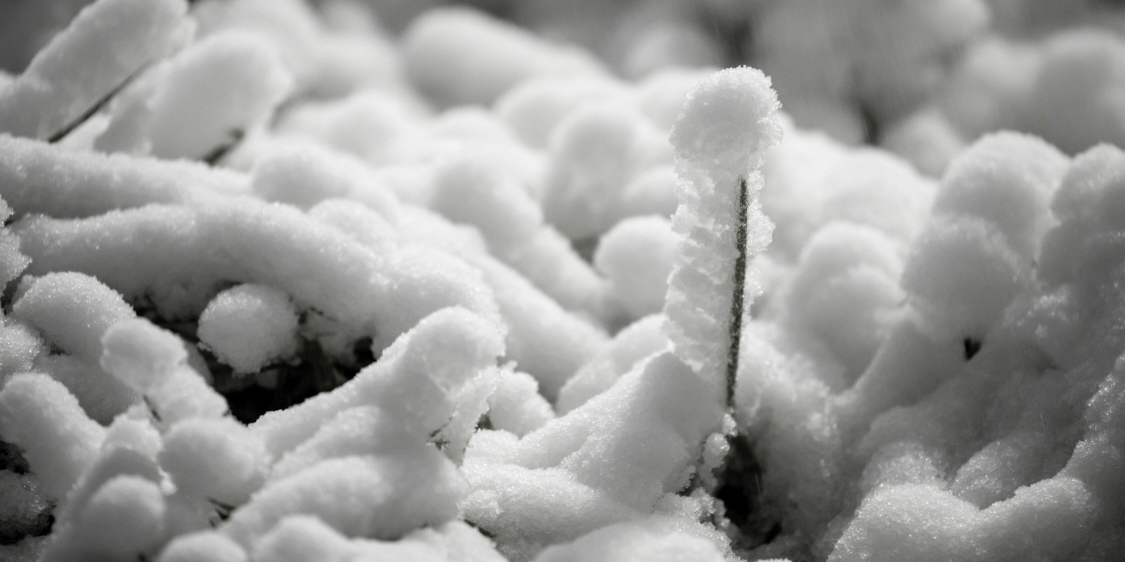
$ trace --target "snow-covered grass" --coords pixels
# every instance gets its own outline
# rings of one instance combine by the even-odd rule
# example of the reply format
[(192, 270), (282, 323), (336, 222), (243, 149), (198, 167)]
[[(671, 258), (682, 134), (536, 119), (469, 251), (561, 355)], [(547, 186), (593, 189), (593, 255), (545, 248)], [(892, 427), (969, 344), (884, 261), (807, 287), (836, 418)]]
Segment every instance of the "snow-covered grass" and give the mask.
[[(1091, 0), (1061, 11), (1037, 0), (766, 0), (751, 2), (477, 0), (526, 27), (468, 8), (377, 0), (97, 0), (78, 13), (79, 2), (55, 1), (52, 13), (20, 2), (0, 6), (0, 50), (74, 20), (13, 74), (0, 78), (0, 560), (288, 561), (447, 560), (451, 562), (683, 560), (1116, 560), (1125, 548), (1125, 308), (1120, 297), (1125, 203), (1123, 40), (1113, 30), (1121, 12)], [(737, 53), (759, 66), (719, 69)], [(1087, 26), (1061, 31), (1048, 14)]]

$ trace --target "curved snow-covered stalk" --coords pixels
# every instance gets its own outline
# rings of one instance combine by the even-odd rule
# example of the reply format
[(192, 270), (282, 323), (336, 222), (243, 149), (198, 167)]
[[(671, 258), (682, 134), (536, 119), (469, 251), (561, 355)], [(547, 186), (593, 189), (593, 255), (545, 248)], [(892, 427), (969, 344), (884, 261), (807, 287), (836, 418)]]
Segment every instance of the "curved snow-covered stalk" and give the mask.
[(758, 195), (764, 182), (760, 170), (765, 151), (780, 141), (781, 129), (776, 113), (780, 105), (767, 77), (760, 71), (746, 66), (722, 70), (705, 79), (690, 93), (670, 138), (676, 154), (677, 192), (680, 204), (673, 218), (673, 227), (681, 239), (664, 309), (668, 319), (667, 327), (676, 355), (712, 385), (718, 397), (729, 406), (732, 400), (744, 303), (759, 291), (752, 279), (747, 288), (746, 268), (751, 258), (765, 249), (770, 239), (773, 224), (761, 213)]

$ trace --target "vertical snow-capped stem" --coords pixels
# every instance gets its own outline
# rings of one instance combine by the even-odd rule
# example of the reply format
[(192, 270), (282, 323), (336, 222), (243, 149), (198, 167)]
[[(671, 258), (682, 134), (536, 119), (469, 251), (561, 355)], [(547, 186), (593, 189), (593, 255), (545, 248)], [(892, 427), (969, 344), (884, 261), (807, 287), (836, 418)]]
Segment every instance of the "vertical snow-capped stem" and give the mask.
[(765, 151), (780, 140), (781, 130), (775, 114), (780, 105), (767, 77), (756, 69), (741, 67), (722, 70), (701, 81), (689, 95), (670, 139), (676, 154), (677, 194), (681, 204), (673, 218), (673, 228), (681, 239), (665, 303), (666, 327), (676, 355), (713, 386), (717, 401), (732, 407), (743, 314), (747, 301), (754, 299), (756, 283), (747, 286), (746, 269), (753, 257), (765, 249), (773, 226), (761, 212), (758, 195), (764, 181), (760, 170)]
[(728, 410), (733, 410), (734, 404), (734, 390), (737, 373), (740, 345), (743, 309), (744, 305), (745, 281), (747, 258), (748, 186), (745, 177), (739, 177), (738, 214), (736, 225), (736, 254), (731, 308), (730, 315), (730, 329), (728, 333), (730, 340), (728, 351), (725, 377), (726, 387), (725, 403)]

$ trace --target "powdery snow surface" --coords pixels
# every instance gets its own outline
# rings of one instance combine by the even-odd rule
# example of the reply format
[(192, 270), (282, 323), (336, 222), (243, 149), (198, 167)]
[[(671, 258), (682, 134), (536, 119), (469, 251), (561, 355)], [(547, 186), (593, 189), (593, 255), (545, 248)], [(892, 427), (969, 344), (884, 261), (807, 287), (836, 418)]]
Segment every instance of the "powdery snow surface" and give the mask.
[(56, 0), (0, 3), (0, 278), (0, 561), (298, 562), (404, 560), (460, 562), (1118, 560), (1125, 549), (1125, 303), (1121, 298), (1125, 193), (1122, 12), (1106, 2), (1017, 0), (793, 0), (760, 2), (476, 0), (503, 19), (471, 7), (387, 0)]

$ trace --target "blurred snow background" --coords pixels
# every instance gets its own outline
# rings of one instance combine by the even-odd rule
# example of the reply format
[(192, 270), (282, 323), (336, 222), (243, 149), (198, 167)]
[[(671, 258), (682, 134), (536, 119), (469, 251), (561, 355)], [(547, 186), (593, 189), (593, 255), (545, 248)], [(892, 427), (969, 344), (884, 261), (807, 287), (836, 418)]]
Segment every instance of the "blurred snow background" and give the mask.
[[(822, 129), (843, 142), (880, 144), (908, 158), (923, 171), (938, 176), (952, 156), (985, 132), (1010, 128), (1033, 133), (1073, 154), (1100, 142), (1125, 144), (1125, 3), (1115, 0), (578, 0), (468, 0), (462, 3), (530, 30), (542, 37), (582, 46), (620, 76), (633, 81), (670, 66), (717, 67), (746, 64), (763, 69), (772, 78), (787, 111), (801, 128)], [(90, 0), (10, 0), (0, 3), (0, 69), (13, 74), (22, 71), (32, 56)], [(436, 0), (315, 0), (315, 4), (338, 28), (382, 28), (390, 41), (401, 35), (422, 12), (453, 3)]]

